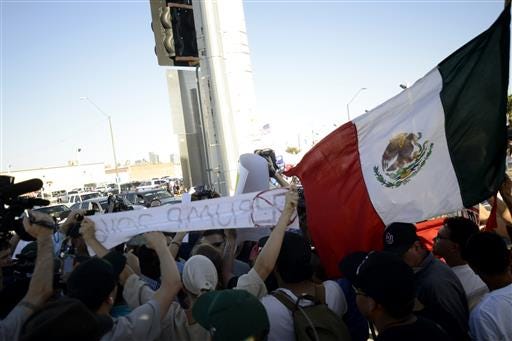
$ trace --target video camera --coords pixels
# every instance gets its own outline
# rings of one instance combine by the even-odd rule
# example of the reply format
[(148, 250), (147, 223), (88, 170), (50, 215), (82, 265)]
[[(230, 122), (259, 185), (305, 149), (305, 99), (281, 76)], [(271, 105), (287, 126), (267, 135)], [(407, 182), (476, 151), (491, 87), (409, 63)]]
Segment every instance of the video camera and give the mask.
[(51, 203), (47, 200), (36, 198), (23, 197), (22, 195), (32, 192), (39, 191), (43, 186), (43, 182), (39, 179), (32, 179), (16, 183), (14, 183), (14, 177), (10, 176), (0, 175), (0, 239), (7, 235), (9, 231), (13, 230), (24, 240), (34, 240), (34, 238), (25, 231), (22, 224), (22, 220), (18, 219), (25, 209), (31, 209), (35, 206), (46, 206)]
[(274, 150), (270, 149), (271, 148), (268, 148), (264, 149), (258, 149), (254, 151), (254, 154), (256, 154), (262, 157), (267, 160), (268, 164), (269, 172), (269, 176), (272, 177), (274, 176), (279, 167), (277, 164), (276, 156)]

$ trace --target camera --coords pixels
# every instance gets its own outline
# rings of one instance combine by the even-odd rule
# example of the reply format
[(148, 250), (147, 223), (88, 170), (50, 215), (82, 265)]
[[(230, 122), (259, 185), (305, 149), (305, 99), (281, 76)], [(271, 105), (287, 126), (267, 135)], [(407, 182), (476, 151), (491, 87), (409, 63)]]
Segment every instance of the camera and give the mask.
[(43, 182), (39, 179), (32, 179), (24, 181), (18, 183), (14, 183), (14, 177), (2, 175), (0, 177), (0, 235), (13, 230), (24, 240), (35, 240), (24, 229), (20, 217), (24, 210), (33, 208), (35, 206), (46, 206), (51, 203), (47, 200), (36, 198), (25, 197), (22, 195), (33, 192), (38, 191), (43, 187)]
[(274, 150), (268, 148), (266, 149), (259, 149), (254, 151), (254, 154), (256, 154), (262, 157), (267, 160), (268, 164), (269, 172), (269, 176), (272, 177), (274, 176), (279, 167), (277, 164), (276, 156)]

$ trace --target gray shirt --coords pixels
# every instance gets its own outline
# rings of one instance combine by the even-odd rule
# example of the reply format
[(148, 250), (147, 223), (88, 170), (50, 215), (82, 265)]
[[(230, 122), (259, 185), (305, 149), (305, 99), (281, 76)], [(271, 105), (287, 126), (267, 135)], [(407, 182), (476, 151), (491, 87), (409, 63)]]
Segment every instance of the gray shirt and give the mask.
[(0, 321), (0, 341), (9, 341), (18, 340), (20, 332), (24, 324), (33, 312), (31, 309), (19, 305), (19, 304), (15, 306), (4, 320)]
[(439, 324), (450, 336), (453, 340), (465, 340), (469, 339), (468, 330), (468, 321), (469, 315), (468, 306), (464, 289), (460, 281), (452, 270), (444, 263), (439, 260), (429, 253), (422, 263), (420, 267), (415, 273), (415, 279), (417, 291), (417, 298), (425, 307), (419, 314)]
[(153, 340), (160, 336), (161, 329), (159, 304), (155, 300), (151, 300), (146, 303), (136, 308), (128, 315), (114, 319), (114, 326), (110, 331), (101, 338), (101, 341), (120, 340), (118, 341), (131, 340), (137, 341), (142, 340)]

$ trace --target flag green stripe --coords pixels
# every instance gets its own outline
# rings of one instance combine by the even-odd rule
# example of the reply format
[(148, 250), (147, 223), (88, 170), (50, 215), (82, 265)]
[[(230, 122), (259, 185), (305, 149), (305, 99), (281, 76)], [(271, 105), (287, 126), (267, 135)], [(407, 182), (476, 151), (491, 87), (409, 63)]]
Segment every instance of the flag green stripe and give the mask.
[(466, 44), (440, 63), (438, 67), (443, 79), (443, 89), (440, 94), (445, 114), (445, 128), (450, 156), (458, 181), (464, 206), (469, 207), (487, 199), (496, 192), (502, 182), (505, 169), (506, 147), (506, 112), (509, 69), (510, 22), (510, 6), (509, 4), (494, 24), (487, 30)]

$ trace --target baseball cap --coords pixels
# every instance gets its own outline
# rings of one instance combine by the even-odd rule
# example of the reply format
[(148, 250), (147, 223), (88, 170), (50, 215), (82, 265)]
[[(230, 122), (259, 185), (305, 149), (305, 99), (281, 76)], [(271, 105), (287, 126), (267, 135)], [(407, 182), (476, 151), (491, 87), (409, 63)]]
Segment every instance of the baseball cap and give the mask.
[(415, 295), (413, 270), (395, 254), (384, 252), (371, 252), (363, 261), (358, 268), (354, 284), (354, 286), (383, 306), (387, 309), (393, 311), (402, 311), (405, 306), (405, 314), (410, 313), (413, 308)]
[(262, 303), (254, 296), (244, 290), (234, 289), (228, 289), (220, 291), (214, 291), (201, 295), (193, 306), (192, 313), (195, 320), (204, 328), (210, 332), (213, 341), (240, 341), (252, 336), (267, 335), (269, 328), (269, 320), (265, 309)]
[(416, 228), (414, 224), (408, 223), (398, 222), (394, 222), (386, 227), (384, 231), (384, 251), (395, 254), (396, 255), (401, 256), (413, 245), (415, 241), (419, 240), (416, 234)]
[(71, 274), (67, 282), (67, 296), (78, 299), (93, 311), (97, 310), (108, 296), (112, 292), (125, 265), (126, 259), (122, 254), (116, 251), (112, 251), (102, 258), (94, 257), (78, 265)]
[(63, 298), (56, 301), (49, 303), (30, 317), (24, 325), (20, 335), (20, 340), (24, 341), (35, 340), (68, 340), (81, 341), (98, 339), (107, 332), (112, 329), (113, 321), (109, 316), (103, 316), (97, 315), (90, 311), (83, 303), (76, 299), (67, 298)]
[(183, 269), (182, 276), (183, 283), (187, 291), (197, 296), (201, 295), (204, 292), (215, 290), (218, 282), (218, 275), (215, 266), (211, 260), (202, 255), (195, 255), (188, 259), (185, 264)]

